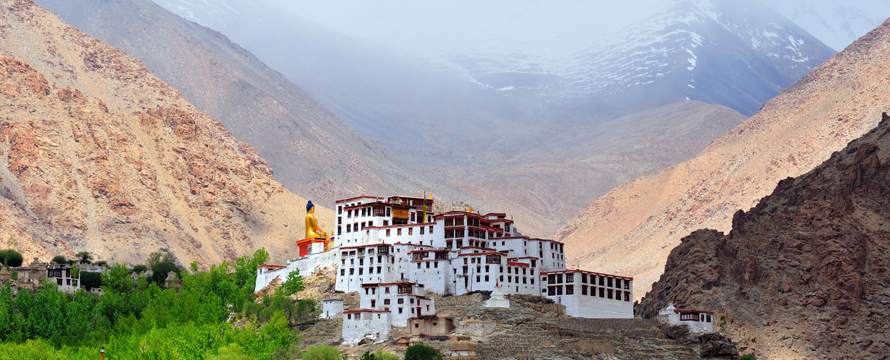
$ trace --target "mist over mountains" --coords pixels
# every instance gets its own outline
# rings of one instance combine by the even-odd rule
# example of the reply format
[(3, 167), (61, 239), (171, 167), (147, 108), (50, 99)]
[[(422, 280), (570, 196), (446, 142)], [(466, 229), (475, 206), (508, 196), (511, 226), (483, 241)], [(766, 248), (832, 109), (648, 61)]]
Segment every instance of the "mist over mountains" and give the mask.
[[(368, 139), (382, 145), (387, 153), (420, 173), (436, 173), (443, 183), (464, 193), (456, 197), (467, 201), (485, 199), (496, 210), (514, 209), (517, 216), (539, 226), (532, 233), (548, 235), (592, 199), (618, 184), (688, 158), (673, 152), (655, 159), (637, 153), (627, 164), (629, 142), (601, 142), (610, 146), (575, 146), (580, 138), (601, 138), (628, 130), (633, 122), (614, 130), (600, 125), (644, 111), (673, 108), (675, 102), (697, 101), (706, 106), (690, 106), (712, 115), (725, 113), (707, 107), (720, 106), (748, 115), (832, 54), (833, 50), (770, 8), (741, 6), (728, 1), (634, 1), (627, 4), (595, 4), (569, 1), (556, 8), (535, 3), (489, 2), (483, 4), (334, 2), (325, 5), (267, 0), (249, 2), (219, 1), (155, 0), (170, 11), (220, 32), (284, 75)], [(711, 138), (692, 143), (682, 136), (653, 147), (700, 150)], [(734, 126), (739, 116), (709, 120), (715, 130)], [(542, 169), (566, 169), (542, 178)], [(647, 116), (674, 116), (649, 112)]]

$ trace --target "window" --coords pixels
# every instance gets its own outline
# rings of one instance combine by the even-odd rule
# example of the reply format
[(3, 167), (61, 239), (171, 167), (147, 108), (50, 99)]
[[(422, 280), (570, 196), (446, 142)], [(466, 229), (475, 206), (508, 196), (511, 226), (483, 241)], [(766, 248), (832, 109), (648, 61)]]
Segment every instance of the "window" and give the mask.
[(608, 278), (607, 281), (608, 287), (613, 287), (613, 280), (612, 278)]
[[(587, 295), (588, 293), (588, 286), (586, 285), (582, 285), (581, 288), (581, 295)], [(583, 279), (583, 276), (582, 277)]]
[(569, 273), (565, 275), (565, 282), (568, 283), (573, 283), (574, 278), (574, 274), (573, 273)]
[(391, 237), (391, 229), (386, 229), (385, 234), (385, 236), (389, 237), (390, 235)]
[(624, 292), (624, 301), (630, 301), (630, 292)]
[(398, 228), (396, 234), (397, 236), (401, 236), (402, 234), (402, 229), (400, 228)]
[(604, 298), (605, 298), (605, 289), (601, 287), (597, 289), (599, 290), (598, 293), (599, 297)]
[(582, 272), (582, 276), (581, 280), (583, 284), (584, 283), (586, 284), (588, 282), (588, 278), (587, 274), (583, 274)]
[(568, 295), (573, 295), (574, 285), (566, 285), (565, 288), (565, 294)]
[(609, 299), (613, 299), (613, 290), (611, 289), (607, 289), (607, 298)]

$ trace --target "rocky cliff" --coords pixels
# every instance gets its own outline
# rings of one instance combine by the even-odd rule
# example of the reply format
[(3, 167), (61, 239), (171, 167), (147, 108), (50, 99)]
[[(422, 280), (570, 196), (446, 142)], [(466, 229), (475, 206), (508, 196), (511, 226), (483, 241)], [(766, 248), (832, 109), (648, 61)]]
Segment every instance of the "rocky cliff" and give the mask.
[(866, 35), (808, 75), (796, 85), (766, 104), (762, 110), (717, 140), (692, 159), (656, 174), (638, 179), (615, 189), (595, 201), (581, 214), (559, 232), (558, 238), (566, 242), (571, 263), (599, 271), (627, 274), (636, 278), (637, 296), (645, 292), (662, 271), (668, 254), (683, 236), (697, 229), (706, 228), (729, 231), (734, 211), (752, 207), (783, 178), (799, 175), (814, 168), (847, 143), (873, 128), (881, 113), (890, 107), (890, 91), (885, 87), (890, 79), (890, 21)]
[[(22, 249), (27, 257), (90, 251), (104, 259), (140, 261), (149, 253), (160, 248), (171, 248), (182, 261), (217, 262), (265, 246), (282, 257), (295, 239), (301, 237), (304, 199), (286, 191), (272, 178), (270, 169), (251, 147), (236, 141), (221, 125), (186, 101), (177, 91), (151, 74), (145, 67), (122, 52), (80, 32), (28, 0), (4, 0), (0, 2), (0, 245)], [(329, 211), (323, 211), (322, 218), (331, 216)]]
[(826, 162), (800, 177), (783, 179), (772, 193), (747, 212), (737, 211), (732, 218), (732, 230), (728, 235), (712, 230), (699, 230), (684, 238), (668, 258), (664, 273), (641, 302), (640, 309), (645, 316), (652, 316), (668, 302), (717, 309), (730, 336), (760, 358), (883, 358), (890, 352), (890, 324), (886, 320), (890, 312), (890, 190), (890, 118), (885, 113), (878, 127), (834, 154)]

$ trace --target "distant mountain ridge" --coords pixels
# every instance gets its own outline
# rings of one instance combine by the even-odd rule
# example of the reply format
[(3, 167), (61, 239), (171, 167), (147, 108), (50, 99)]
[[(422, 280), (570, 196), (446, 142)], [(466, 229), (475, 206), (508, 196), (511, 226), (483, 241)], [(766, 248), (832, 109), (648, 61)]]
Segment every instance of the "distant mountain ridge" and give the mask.
[(558, 237), (567, 243), (569, 260), (586, 267), (631, 275), (637, 279), (640, 289), (645, 290), (661, 273), (668, 253), (684, 235), (701, 228), (729, 231), (733, 212), (754, 206), (758, 199), (768, 194), (781, 179), (802, 174), (825, 160), (832, 153), (873, 127), (882, 111), (887, 111), (890, 97), (885, 85), (890, 81), (890, 22), (885, 22), (802, 79), (799, 83), (767, 103), (761, 111), (721, 137), (692, 159), (650, 176), (643, 177), (616, 188), (593, 202), (585, 211), (560, 230)]
[(688, 99), (723, 105), (747, 115), (753, 114), (764, 103), (832, 55), (834, 51), (786, 18), (766, 8), (724, 0), (682, 0), (670, 2), (663, 11), (616, 34), (613, 40), (578, 53), (571, 58), (533, 66), (534, 58), (516, 61), (506, 54), (501, 58), (496, 55), (474, 56), (470, 54), (454, 59), (457, 64), (466, 68), (481, 83), (504, 92), (515, 91), (543, 93), (542, 97), (569, 107), (577, 106), (586, 111), (608, 114), (625, 114), (639, 108), (650, 108)]

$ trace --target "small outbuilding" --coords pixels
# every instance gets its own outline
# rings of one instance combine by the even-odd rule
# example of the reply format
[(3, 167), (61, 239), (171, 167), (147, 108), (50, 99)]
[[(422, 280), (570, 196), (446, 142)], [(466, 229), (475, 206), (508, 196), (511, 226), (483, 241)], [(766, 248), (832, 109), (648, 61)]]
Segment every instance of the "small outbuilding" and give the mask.
[(659, 312), (658, 320), (665, 324), (674, 325), (686, 325), (691, 333), (701, 334), (714, 332), (714, 313), (711, 311), (692, 308), (677, 308), (671, 303)]
[(444, 317), (440, 317), (433, 315), (414, 317), (408, 319), (408, 326), (412, 336), (425, 336), (430, 337), (449, 336), (455, 329), (453, 319)]

